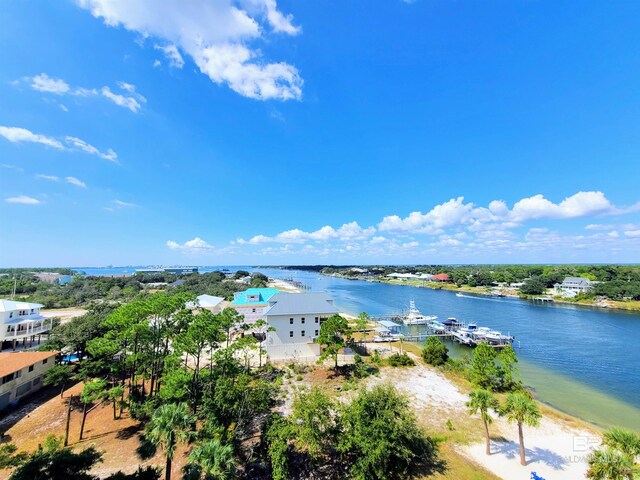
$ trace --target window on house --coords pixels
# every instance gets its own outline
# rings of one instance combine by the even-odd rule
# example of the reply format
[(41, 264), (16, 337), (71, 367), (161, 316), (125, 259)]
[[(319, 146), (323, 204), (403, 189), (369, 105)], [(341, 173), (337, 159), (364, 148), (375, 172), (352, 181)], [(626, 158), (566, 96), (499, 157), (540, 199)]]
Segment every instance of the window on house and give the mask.
[(291, 331), (289, 333), (290, 338), (291, 337), (293, 337), (293, 333), (295, 332)]
[(256, 311), (256, 309), (254, 308), (252, 308), (252, 313), (255, 313)]
[(29, 366), (29, 367), (28, 371), (31, 372), (34, 370), (34, 366), (33, 365)]
[(303, 316), (301, 319), (301, 323), (304, 324), (305, 323), (305, 319)]
[(44, 359), (42, 362), (43, 364), (47, 364), (48, 363), (48, 359)]
[(290, 324), (293, 324), (294, 320), (293, 318), (290, 318)]
[(319, 323), (319, 317), (315, 317), (315, 323)]
[(20, 378), (21, 376), (21, 372), (22, 374), (21, 370), (17, 370), (19, 371), (15, 372), (15, 378)]
[(301, 336), (304, 337), (305, 336), (305, 332), (303, 329), (301, 332)]
[(14, 374), (12, 373), (8, 375), (7, 375), (2, 378), (2, 385), (7, 384), (5, 383), (11, 382), (14, 378)]
[(319, 331), (317, 330), (315, 330), (315, 336), (318, 336), (319, 335)]

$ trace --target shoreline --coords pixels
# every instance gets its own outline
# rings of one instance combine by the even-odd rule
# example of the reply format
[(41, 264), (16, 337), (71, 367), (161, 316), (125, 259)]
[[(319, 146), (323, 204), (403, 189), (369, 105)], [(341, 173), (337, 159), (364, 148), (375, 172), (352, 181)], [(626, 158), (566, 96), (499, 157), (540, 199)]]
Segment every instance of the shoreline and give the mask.
[[(432, 290), (444, 290), (459, 293), (466, 293), (488, 297), (505, 298), (512, 298), (525, 301), (530, 301), (534, 296), (522, 297), (518, 294), (509, 292), (501, 296), (494, 295), (490, 292), (486, 291), (486, 287), (477, 287), (463, 286), (459, 287), (450, 283), (437, 283), (424, 281), (410, 280), (401, 281), (397, 280), (389, 280), (381, 278), (372, 279), (359, 277), (353, 278), (338, 274), (329, 274), (319, 273), (322, 275), (349, 280), (355, 280), (373, 283), (381, 283), (400, 286), (409, 286), (419, 288), (428, 288)], [(622, 301), (607, 299), (605, 304), (600, 304), (583, 300), (579, 301), (573, 301), (551, 296), (551, 304), (570, 305), (592, 308), (596, 311), (618, 311), (636, 313), (640, 314), (640, 302), (635, 302), (628, 304)]]

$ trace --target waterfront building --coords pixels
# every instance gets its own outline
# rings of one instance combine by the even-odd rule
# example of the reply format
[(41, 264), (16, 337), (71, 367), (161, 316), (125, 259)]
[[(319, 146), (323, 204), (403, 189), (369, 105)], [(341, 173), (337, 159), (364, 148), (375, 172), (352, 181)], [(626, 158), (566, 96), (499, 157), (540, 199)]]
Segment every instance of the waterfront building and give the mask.
[(37, 340), (40, 341), (40, 336), (44, 333), (48, 332), (52, 327), (52, 319), (44, 317), (39, 313), (43, 305), (39, 304), (2, 299), (0, 301), (0, 352), (5, 342), (10, 342), (11, 348), (15, 348), (20, 341), (24, 347), (28, 342), (31, 343)]
[(30, 393), (37, 391), (42, 387), (44, 374), (55, 364), (55, 355), (59, 352), (53, 351), (48, 351), (44, 352), (22, 352), (0, 353), (0, 411), (12, 404), (14, 404)]
[(554, 288), (555, 292), (565, 297), (575, 297), (579, 293), (583, 293), (589, 291), (595, 282), (593, 282), (587, 278), (577, 277), (566, 277), (561, 284), (555, 283)]
[(432, 280), (437, 281), (444, 282), (448, 282), (449, 280), (449, 275), (445, 273), (441, 273), (432, 276)]
[(230, 305), (233, 308), (240, 314), (244, 316), (244, 323), (248, 324), (252, 324), (260, 319), (264, 319), (264, 312), (270, 307), (269, 300), (281, 291), (274, 288), (250, 288), (242, 292), (238, 292), (234, 293), (234, 299)]
[(338, 314), (338, 309), (334, 306), (332, 297), (324, 293), (278, 293), (269, 300), (270, 305), (264, 316), (270, 328), (266, 335), (266, 351), (271, 361), (307, 361), (315, 359), (320, 355), (320, 345), (315, 341), (319, 335), (322, 322), (333, 315)]

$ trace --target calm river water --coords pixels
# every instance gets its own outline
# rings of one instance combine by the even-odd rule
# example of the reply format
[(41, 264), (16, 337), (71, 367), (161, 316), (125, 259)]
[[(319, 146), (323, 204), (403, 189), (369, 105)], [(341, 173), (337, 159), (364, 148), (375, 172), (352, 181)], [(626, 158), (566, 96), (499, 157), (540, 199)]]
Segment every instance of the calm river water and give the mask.
[[(466, 294), (458, 298), (454, 292), (342, 279), (311, 272), (256, 268), (270, 277), (285, 279), (290, 277), (309, 285), (312, 291), (323, 291), (332, 295), (338, 309), (356, 315), (363, 310), (372, 316), (389, 314), (406, 310), (410, 299), (414, 299), (417, 307), (425, 314), (436, 315), (442, 320), (452, 316), (466, 322), (473, 322), (514, 335), (516, 339), (515, 349), (520, 359), (520, 370), (525, 383), (534, 388), (539, 399), (560, 410), (600, 426), (622, 425), (640, 432), (640, 315), (615, 311), (605, 311), (569, 305), (542, 305), (511, 298), (490, 298)], [(470, 350), (456, 345), (448, 345), (455, 356)], [(101, 273), (88, 269), (82, 269), (91, 274)], [(200, 268), (205, 272), (213, 268)]]

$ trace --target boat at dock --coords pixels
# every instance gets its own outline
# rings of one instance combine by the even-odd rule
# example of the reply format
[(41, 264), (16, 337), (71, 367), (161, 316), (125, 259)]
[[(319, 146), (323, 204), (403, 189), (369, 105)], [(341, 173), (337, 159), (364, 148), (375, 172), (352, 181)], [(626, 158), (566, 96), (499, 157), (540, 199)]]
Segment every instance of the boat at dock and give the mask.
[(410, 306), (408, 314), (403, 317), (402, 320), (405, 325), (425, 325), (429, 324), (437, 319), (437, 316), (433, 315), (423, 315), (417, 308), (413, 299), (410, 302)]

